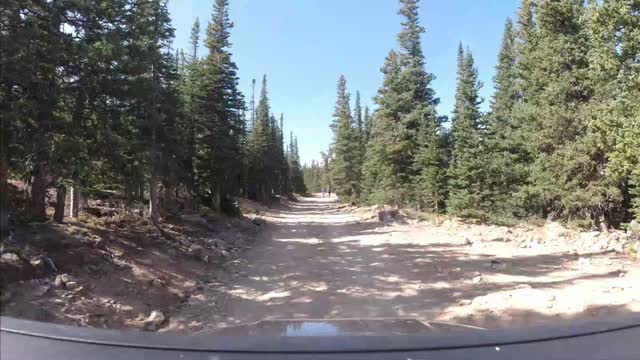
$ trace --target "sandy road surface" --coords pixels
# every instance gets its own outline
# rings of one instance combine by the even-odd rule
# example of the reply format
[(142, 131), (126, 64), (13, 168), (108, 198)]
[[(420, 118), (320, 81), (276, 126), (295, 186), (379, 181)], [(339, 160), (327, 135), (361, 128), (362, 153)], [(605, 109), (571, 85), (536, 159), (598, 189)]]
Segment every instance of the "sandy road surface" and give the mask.
[(269, 214), (260, 239), (226, 270), (216, 272), (200, 294), (194, 295), (183, 309), (172, 315), (167, 330), (205, 331), (218, 327), (269, 319), (299, 318), (410, 317), (423, 321), (438, 320), (490, 327), (520, 326), (567, 318), (586, 318), (640, 310), (640, 271), (637, 264), (625, 256), (609, 252), (585, 254), (559, 250), (520, 248), (515, 242), (491, 241), (472, 246), (465, 238), (482, 235), (482, 228), (469, 230), (475, 233), (463, 234), (459, 230), (425, 223), (384, 225), (372, 220), (364, 220), (355, 213), (350, 213), (333, 199), (307, 198)]

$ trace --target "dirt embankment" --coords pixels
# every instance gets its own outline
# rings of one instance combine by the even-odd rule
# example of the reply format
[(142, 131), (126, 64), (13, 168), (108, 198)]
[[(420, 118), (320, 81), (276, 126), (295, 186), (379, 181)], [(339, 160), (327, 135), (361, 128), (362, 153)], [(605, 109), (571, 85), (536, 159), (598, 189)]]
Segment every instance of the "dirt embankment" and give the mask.
[[(394, 212), (380, 216), (372, 209), (353, 208), (338, 204), (335, 199), (307, 198), (270, 209), (245, 202), (246, 219), (209, 221), (200, 214), (187, 215), (163, 226), (172, 239), (161, 238), (152, 226), (140, 224), (89, 225), (85, 222), (56, 225), (24, 226), (15, 235), (32, 266), (46, 272), (40, 279), (4, 285), (2, 314), (77, 325), (118, 328), (126, 327), (165, 331), (205, 332), (225, 326), (274, 318), (347, 318), (410, 317), (421, 321), (438, 320), (487, 327), (523, 326), (562, 319), (589, 318), (640, 311), (640, 263), (624, 251), (635, 239), (622, 231), (581, 233), (565, 229), (554, 222), (543, 227), (524, 226), (508, 227), (467, 224), (455, 220), (423, 222), (402, 218)], [(56, 273), (46, 269), (45, 258), (50, 258), (58, 269)], [(17, 260), (7, 255), (2, 264)]]
[(187, 303), (190, 297), (199, 295), (211, 272), (222, 269), (250, 245), (258, 230), (260, 223), (249, 218), (235, 219), (215, 217), (205, 211), (199, 213), (185, 214), (161, 225), (166, 237), (160, 235), (157, 229), (141, 220), (117, 221), (107, 217), (99, 218), (87, 214), (77, 221), (69, 218), (64, 225), (48, 224), (19, 225), (12, 236), (3, 245), (0, 261), (0, 280), (2, 314), (22, 318), (73, 325), (112, 328), (130, 327), (151, 330), (163, 326), (172, 313)]

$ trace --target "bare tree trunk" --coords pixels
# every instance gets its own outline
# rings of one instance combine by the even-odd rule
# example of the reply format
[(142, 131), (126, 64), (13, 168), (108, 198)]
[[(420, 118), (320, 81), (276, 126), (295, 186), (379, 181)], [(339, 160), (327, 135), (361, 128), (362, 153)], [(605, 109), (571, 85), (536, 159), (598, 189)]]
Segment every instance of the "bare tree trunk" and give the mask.
[(150, 181), (150, 188), (149, 195), (150, 193), (149, 206), (149, 212), (152, 223), (157, 226), (159, 222), (158, 196), (158, 190), (157, 188), (158, 184), (158, 180), (156, 174), (152, 174)]
[(80, 190), (78, 186), (77, 185), (73, 185), (71, 186), (70, 197), (70, 215), (72, 218), (76, 218), (79, 216), (80, 196)]
[(46, 218), (46, 206), (47, 184), (46, 167), (43, 163), (39, 162), (35, 165), (31, 188), (31, 196), (29, 209), (32, 217), (41, 220)]
[(63, 184), (59, 184), (57, 188), (56, 204), (55, 208), (54, 217), (53, 216), (54, 221), (58, 223), (62, 223), (64, 219), (65, 211), (66, 194), (67, 192), (66, 188)]
[(2, 128), (3, 132), (0, 135), (2, 138), (0, 160), (0, 239), (4, 238), (4, 236), (8, 234), (9, 223), (8, 184), (8, 153), (7, 155), (8, 145), (5, 140), (5, 121), (3, 116), (2, 118)]
[(221, 212), (221, 191), (219, 183), (218, 185), (214, 185), (214, 186), (211, 191), (212, 191), (212, 209), (217, 212)]

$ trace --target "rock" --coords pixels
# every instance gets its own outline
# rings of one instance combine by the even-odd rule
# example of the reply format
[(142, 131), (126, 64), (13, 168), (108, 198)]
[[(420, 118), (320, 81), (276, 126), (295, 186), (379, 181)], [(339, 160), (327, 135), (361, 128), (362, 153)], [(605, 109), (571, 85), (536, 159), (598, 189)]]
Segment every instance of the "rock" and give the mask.
[(464, 240), (465, 245), (471, 245), (474, 243), (467, 237), (465, 237)]
[(4, 253), (0, 258), (1, 260), (9, 262), (20, 262), (20, 259), (18, 255), (14, 253)]
[(73, 281), (70, 281), (66, 283), (65, 288), (69, 289), (70, 290), (74, 290), (79, 288), (79, 284), (78, 283)]
[(472, 280), (473, 283), (479, 283), (483, 281), (484, 280), (482, 276), (475, 276)]
[(150, 313), (150, 315), (144, 321), (145, 328), (148, 330), (153, 331), (157, 330), (157, 328), (163, 324), (166, 319), (163, 313), (159, 311), (155, 310)]
[(472, 300), (468, 299), (464, 299), (460, 300), (458, 304), (461, 306), (467, 306), (472, 304)]
[(189, 247), (188, 251), (190, 255), (205, 262), (208, 262), (208, 256), (205, 251), (204, 247), (198, 244), (193, 244)]
[(399, 212), (397, 209), (393, 209), (389, 210), (381, 210), (377, 212), (378, 221), (383, 222), (391, 222), (395, 221), (398, 216)]
[(515, 289), (532, 289), (532, 287), (528, 284), (520, 284), (516, 286)]
[(165, 283), (163, 280), (156, 278), (151, 281), (151, 285), (157, 288), (161, 288), (165, 287), (166, 284)]
[(55, 286), (59, 288), (64, 288), (65, 286), (70, 280), (69, 276), (66, 274), (63, 274), (56, 276), (54, 283)]

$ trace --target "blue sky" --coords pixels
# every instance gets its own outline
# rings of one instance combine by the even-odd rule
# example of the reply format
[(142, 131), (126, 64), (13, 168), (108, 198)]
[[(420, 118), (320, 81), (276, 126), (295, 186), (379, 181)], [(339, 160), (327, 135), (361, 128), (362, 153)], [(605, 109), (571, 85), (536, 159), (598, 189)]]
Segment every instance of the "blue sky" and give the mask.
[[(297, 137), (303, 163), (319, 158), (319, 152), (326, 149), (331, 140), (330, 124), (335, 101), (337, 80), (340, 74), (345, 74), (353, 102), (356, 90), (360, 91), (363, 103), (372, 106), (372, 99), (382, 81), (380, 69), (389, 50), (397, 47), (396, 36), (400, 28), (401, 17), (397, 15), (398, 1), (394, 0), (230, 0), (230, 16), (235, 25), (231, 35), (233, 58), (239, 67), (240, 85), (248, 100), (251, 92), (251, 79), (260, 80), (266, 73), (272, 111), (278, 115), (284, 113), (286, 134), (292, 130)], [(422, 38), (427, 70), (437, 77), (432, 84), (441, 102), (438, 108), (438, 113), (449, 115), (454, 102), (457, 45), (460, 40), (473, 51), (481, 80), (485, 84), (480, 94), (486, 99), (483, 108), (487, 108), (493, 88), (492, 79), (506, 16), (514, 17), (520, 0), (421, 0), (420, 5), (420, 19), (427, 32)], [(176, 33), (174, 47), (187, 49), (191, 27), (196, 16), (200, 18), (203, 34), (212, 12), (212, 0), (169, 0), (169, 8)]]

